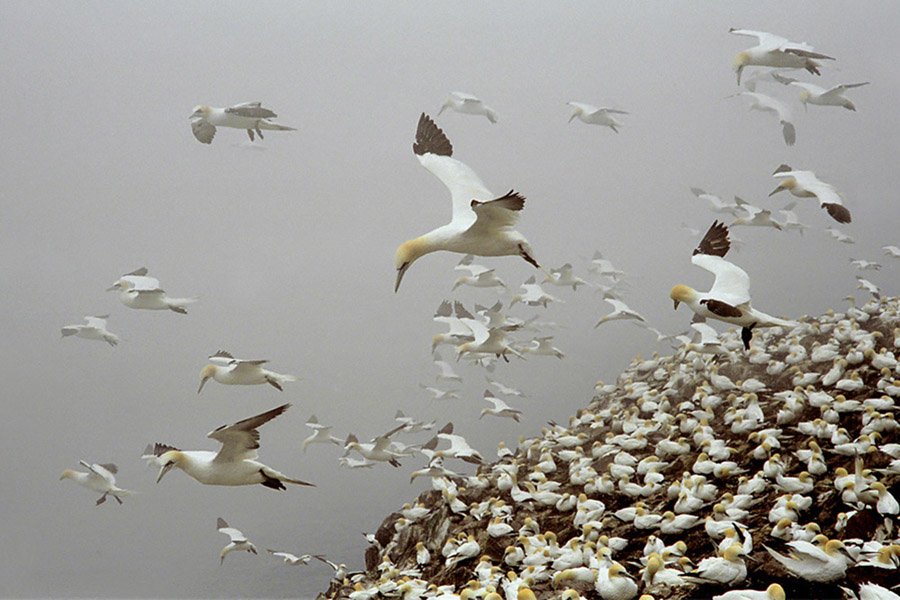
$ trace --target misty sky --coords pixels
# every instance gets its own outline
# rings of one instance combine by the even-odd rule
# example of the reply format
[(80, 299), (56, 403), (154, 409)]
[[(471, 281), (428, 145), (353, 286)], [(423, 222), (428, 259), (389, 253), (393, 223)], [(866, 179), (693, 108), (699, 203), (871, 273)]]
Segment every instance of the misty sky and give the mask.
[[(416, 262), (393, 293), (395, 246), (448, 221), (447, 189), (419, 165), (410, 148), (420, 112), (435, 114), (451, 89), (475, 93), (500, 113), (496, 126), (483, 118), (444, 112), (437, 120), (454, 145), (454, 156), (472, 166), (498, 196), (513, 187), (528, 198), (519, 227), (547, 268), (571, 262), (582, 277), (591, 254), (598, 249), (628, 273), (624, 299), (662, 331), (681, 331), (691, 320), (686, 306), (674, 313), (667, 292), (677, 282), (708, 290), (712, 277), (689, 263), (696, 240), (680, 224), (705, 230), (716, 216), (688, 190), (692, 185), (778, 210), (791, 196), (765, 197), (776, 185), (770, 174), (781, 163), (812, 170), (839, 189), (855, 219), (842, 229), (857, 239), (855, 246), (836, 243), (823, 230), (835, 223), (811, 200), (797, 203), (806, 235), (745, 227), (733, 232), (745, 245), (729, 257), (751, 275), (754, 307), (791, 318), (841, 307), (856, 285), (849, 257), (882, 261), (886, 268), (866, 276), (896, 295), (899, 262), (881, 255), (881, 245), (900, 244), (898, 186), (900, 4), (893, 2), (720, 3), (477, 2), (145, 3), (0, 2), (2, 174), (0, 189), (0, 285), (4, 308), (3, 383), (0, 596), (111, 597), (309, 596), (326, 587), (331, 572), (322, 563), (293, 569), (267, 556), (231, 555), (220, 568), (217, 554), (227, 540), (214, 526), (221, 515), (260, 547), (321, 554), (359, 568), (367, 531), (429, 484), (408, 476), (425, 458), (353, 472), (337, 467), (338, 447), (300, 448), (308, 415), (366, 440), (392, 427), (394, 411), (446, 423), (491, 457), (498, 441), (536, 434), (547, 420), (563, 421), (590, 400), (597, 379), (612, 379), (636, 355), (668, 350), (644, 330), (623, 322), (591, 327), (609, 308), (594, 292), (545, 288), (566, 302), (543, 309), (515, 307), (511, 314), (558, 322), (554, 343), (568, 355), (500, 364), (492, 376), (529, 394), (509, 402), (526, 413), (521, 424), (478, 418), (485, 371), (461, 362), (461, 399), (436, 403), (418, 385), (435, 383), (429, 339), (443, 329), (430, 319), (444, 297), (488, 304), (500, 296), (493, 290), (450, 290), (459, 256), (435, 253)], [(748, 112), (744, 99), (723, 99), (738, 90), (730, 61), (755, 40), (728, 34), (729, 26), (772, 31), (835, 57), (814, 84), (873, 82), (849, 93), (859, 112), (815, 105), (805, 114), (792, 88), (760, 88), (793, 104), (798, 143), (787, 148), (771, 115)], [(262, 429), (261, 460), (289, 475), (316, 482), (317, 488), (210, 488), (174, 471), (159, 484), (138, 458), (147, 443), (157, 441), (188, 449), (217, 449), (207, 431), (289, 401), (294, 408)], [(252, 146), (243, 131), (220, 129), (211, 147), (194, 140), (188, 118), (197, 103), (223, 106), (258, 99), (298, 132), (272, 132)], [(221, 348), (243, 358), (271, 358), (271, 369), (303, 377), (285, 388), (209, 385), (197, 396), (198, 375), (208, 355)], [(106, 290), (121, 274), (145, 265), (171, 295), (201, 297), (187, 315), (129, 310)], [(95, 495), (58, 476), (81, 460), (118, 463), (120, 485), (139, 494), (95, 508)], [(627, 109), (620, 133), (568, 120), (570, 99)], [(118, 347), (60, 336), (59, 327), (104, 312), (123, 341)], [(535, 271), (518, 257), (485, 259), (514, 290)]]

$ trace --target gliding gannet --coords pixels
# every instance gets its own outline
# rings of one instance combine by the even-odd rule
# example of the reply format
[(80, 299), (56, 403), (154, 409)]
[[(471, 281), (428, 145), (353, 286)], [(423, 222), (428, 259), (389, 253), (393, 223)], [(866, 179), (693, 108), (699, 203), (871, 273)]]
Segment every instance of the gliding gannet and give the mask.
[(197, 298), (171, 298), (166, 295), (165, 291), (160, 288), (160, 282), (155, 278), (147, 276), (148, 269), (144, 267), (122, 276), (106, 291), (119, 291), (119, 298), (122, 303), (131, 308), (153, 310), (171, 310), (180, 314), (187, 314), (186, 305), (196, 302)]
[(737, 82), (740, 86), (741, 73), (746, 66), (762, 66), (784, 68), (803, 68), (812, 73), (818, 75), (820, 64), (811, 59), (819, 59), (834, 60), (833, 58), (813, 51), (812, 47), (805, 43), (797, 43), (767, 32), (730, 28), (729, 33), (754, 37), (758, 39), (758, 45), (738, 53), (735, 57), (733, 63), (737, 76)]
[(787, 105), (780, 101), (770, 96), (761, 93), (753, 92), (740, 92), (728, 97), (743, 96), (751, 99), (750, 110), (757, 110), (763, 112), (767, 112), (776, 116), (782, 126), (782, 132), (785, 143), (789, 146), (795, 145), (796, 137), (796, 132), (792, 120), (791, 112)]
[(845, 90), (870, 84), (868, 82), (864, 82), (852, 84), (841, 84), (828, 89), (809, 83), (795, 81), (788, 84), (801, 88), (800, 99), (806, 109), (808, 104), (824, 106), (841, 106), (852, 111), (856, 110), (855, 105), (848, 99), (842, 95)]
[(440, 250), (482, 256), (496, 256), (517, 255), (536, 267), (541, 268), (533, 257), (531, 248), (526, 239), (513, 228), (526, 199), (513, 190), (498, 198), (486, 188), (474, 171), (462, 162), (452, 158), (452, 145), (444, 133), (428, 115), (422, 113), (419, 120), (413, 150), (421, 164), (439, 179), (451, 191), (452, 207), (452, 219), (449, 223), (399, 245), (395, 257), (396, 276), (395, 293), (399, 288), (403, 276), (414, 261), (426, 254)]
[(211, 378), (220, 383), (230, 385), (252, 385), (268, 383), (280, 391), (284, 391), (282, 385), (287, 382), (296, 381), (298, 377), (273, 372), (261, 367), (269, 360), (250, 360), (236, 359), (228, 352), (220, 350), (209, 357), (211, 364), (206, 365), (201, 371), (201, 381), (198, 390), (198, 394), (201, 392), (206, 382)]
[(258, 554), (256, 548), (246, 537), (241, 531), (231, 527), (220, 516), (217, 520), (217, 527), (218, 531), (229, 536), (231, 540), (220, 552), (220, 565), (223, 564), (226, 555), (233, 551), (246, 551), (254, 554)]
[(486, 116), (492, 123), (496, 123), (498, 119), (497, 114), (493, 109), (484, 104), (482, 100), (471, 94), (463, 92), (456, 91), (450, 93), (450, 95), (439, 110), (438, 115), (442, 113), (448, 108), (463, 114), (482, 115)]
[(109, 315), (104, 315), (100, 316), (84, 316), (85, 324), (69, 325), (65, 326), (61, 329), (62, 337), (73, 336), (89, 339), (107, 342), (110, 346), (116, 346), (119, 341), (119, 337), (108, 331), (106, 327), (106, 321)]
[(176, 448), (158, 443), (147, 447), (142, 458), (160, 467), (157, 479), (157, 484), (170, 469), (177, 467), (202, 484), (233, 486), (259, 484), (277, 490), (286, 490), (285, 483), (314, 487), (314, 484), (291, 478), (257, 461), (259, 444), (259, 427), (286, 411), (291, 405), (285, 404), (276, 408), (230, 425), (224, 425), (209, 433), (208, 437), (216, 440), (223, 445), (218, 453), (209, 451), (183, 451)]
[(744, 270), (723, 259), (730, 247), (727, 226), (715, 220), (694, 252), (691, 260), (696, 265), (713, 273), (716, 278), (710, 291), (704, 294), (688, 286), (681, 284), (675, 285), (669, 293), (676, 310), (681, 302), (685, 303), (700, 317), (711, 318), (742, 327), (742, 342), (748, 351), (753, 328), (759, 326), (777, 326), (794, 327), (796, 323), (777, 318), (753, 309), (750, 305), (749, 278)]
[(834, 187), (818, 179), (812, 171), (793, 170), (789, 165), (782, 164), (773, 172), (773, 177), (781, 179), (780, 184), (768, 195), (771, 196), (783, 190), (787, 190), (796, 197), (809, 198), (816, 198), (824, 209), (839, 223), (851, 223), (851, 214), (843, 205), (840, 197)]
[(90, 464), (80, 459), (80, 464), (88, 469), (87, 473), (65, 468), (59, 480), (70, 479), (83, 486), (94, 491), (103, 493), (96, 503), (97, 507), (106, 501), (107, 495), (112, 495), (118, 503), (123, 504), (120, 496), (132, 494), (132, 492), (116, 486), (115, 474), (117, 470), (116, 465), (111, 463), (103, 464)]
[(264, 138), (261, 130), (294, 131), (294, 128), (274, 123), (268, 119), (278, 116), (272, 111), (262, 107), (260, 102), (248, 102), (224, 108), (213, 107), (206, 105), (197, 105), (190, 116), (192, 131), (197, 140), (205, 144), (211, 144), (216, 132), (216, 126), (228, 127), (246, 130), (250, 140), (254, 141), (254, 131), (259, 135), (260, 139)]
[(618, 134), (617, 127), (621, 127), (621, 123), (615, 120), (612, 114), (630, 114), (622, 110), (606, 107), (599, 107), (584, 103), (571, 101), (567, 103), (573, 110), (568, 122), (570, 122), (577, 117), (583, 122), (590, 124), (594, 124), (608, 127)]

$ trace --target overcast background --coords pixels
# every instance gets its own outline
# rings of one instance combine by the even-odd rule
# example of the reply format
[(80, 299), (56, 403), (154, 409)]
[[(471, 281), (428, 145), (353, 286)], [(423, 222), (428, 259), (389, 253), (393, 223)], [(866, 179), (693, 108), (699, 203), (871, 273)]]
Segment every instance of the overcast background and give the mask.
[[(499, 296), (492, 290), (450, 290), (458, 255), (428, 255), (411, 267), (398, 294), (393, 293), (395, 246), (448, 221), (449, 195), (410, 152), (420, 112), (435, 114), (451, 89), (474, 93), (499, 112), (499, 121), (447, 112), (438, 118), (459, 159), (472, 166), (498, 195), (513, 187), (528, 198), (519, 227), (547, 268), (571, 261), (580, 275), (597, 248), (628, 273), (625, 300), (663, 331), (679, 331), (691, 320), (686, 307), (674, 313), (667, 292), (676, 281), (707, 290), (712, 278), (689, 261), (696, 239), (679, 227), (682, 222), (704, 231), (716, 216), (689, 192), (691, 185), (777, 209), (792, 199), (786, 194), (767, 199), (779, 163), (812, 170), (839, 189), (853, 215), (854, 246), (838, 244), (823, 231), (835, 223), (812, 201), (799, 200), (797, 212), (812, 228), (804, 235), (744, 227), (734, 232), (746, 245), (730, 257), (751, 275), (755, 307), (791, 318), (841, 307), (856, 285), (848, 257), (884, 261), (884, 270), (866, 276), (896, 294), (898, 269), (879, 247), (900, 242), (897, 188), (900, 4), (895, 2), (617, 3), (451, 2), (196, 3), (0, 2), (0, 136), (0, 289), (3, 309), (2, 382), (0, 596), (312, 596), (327, 585), (331, 571), (322, 563), (292, 569), (266, 555), (236, 554), (217, 564), (225, 539), (214, 526), (221, 515), (260, 547), (319, 553), (358, 568), (362, 563), (366, 532), (429, 484), (407, 480), (424, 458), (405, 459), (402, 469), (341, 470), (336, 447), (300, 448), (309, 414), (365, 440), (390, 428), (397, 408), (421, 419), (455, 420), (457, 431), (491, 457), (498, 441), (536, 434), (548, 419), (562, 421), (589, 401), (597, 378), (613, 379), (635, 354), (667, 350), (644, 330), (623, 322), (591, 327), (609, 308), (590, 290), (545, 289), (566, 301), (544, 311), (518, 306), (511, 313), (558, 322), (554, 343), (569, 355), (563, 361), (541, 356), (498, 366), (494, 377), (529, 394), (510, 402), (526, 412), (522, 424), (477, 419), (485, 383), (482, 370), (460, 363), (465, 382), (459, 401), (435, 403), (418, 385), (434, 381), (429, 337), (443, 329), (430, 319), (444, 297), (489, 303)], [(730, 61), (754, 39), (728, 35), (729, 26), (773, 31), (835, 57), (815, 83), (873, 82), (849, 93), (859, 112), (814, 106), (804, 113), (792, 88), (759, 88), (794, 104), (797, 146), (787, 148), (771, 115), (748, 113), (745, 99), (722, 99), (738, 90)], [(175, 471), (158, 484), (138, 456), (154, 440), (189, 449), (216, 449), (206, 432), (288, 401), (294, 408), (262, 429), (261, 459), (278, 470), (319, 484), (317, 488), (209, 488)], [(220, 128), (211, 147), (192, 137), (188, 117), (198, 102), (222, 106), (259, 99), (297, 132), (267, 132), (264, 142), (250, 145), (244, 132)], [(197, 396), (198, 375), (207, 355), (222, 347), (243, 358), (271, 358), (271, 369), (304, 378), (284, 390), (211, 384)], [(145, 265), (171, 295), (201, 297), (187, 315), (126, 309), (107, 289), (121, 274)], [(57, 477), (80, 460), (119, 463), (119, 485), (139, 492), (122, 505), (94, 506), (95, 495)], [(620, 133), (568, 120), (569, 99), (627, 109)], [(120, 346), (60, 337), (59, 327), (104, 312)], [(485, 259), (514, 290), (535, 271), (519, 258)]]

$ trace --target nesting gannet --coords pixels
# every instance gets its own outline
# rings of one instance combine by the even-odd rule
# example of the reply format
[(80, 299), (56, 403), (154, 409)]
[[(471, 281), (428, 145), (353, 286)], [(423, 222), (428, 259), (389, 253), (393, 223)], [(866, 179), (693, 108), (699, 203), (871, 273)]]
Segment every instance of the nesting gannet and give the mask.
[(865, 82), (850, 84), (840, 84), (828, 89), (809, 83), (795, 81), (788, 84), (800, 88), (800, 99), (805, 109), (810, 104), (824, 106), (841, 106), (852, 111), (856, 110), (855, 105), (842, 94), (847, 90), (870, 84)]
[(497, 113), (491, 108), (486, 105), (477, 97), (468, 93), (456, 91), (450, 93), (448, 98), (441, 107), (437, 114), (439, 115), (449, 108), (456, 112), (475, 115), (485, 115), (492, 123), (496, 123), (498, 119)]
[(122, 504), (121, 496), (130, 495), (134, 492), (117, 487), (115, 476), (117, 472), (117, 466), (111, 463), (103, 464), (90, 464), (80, 459), (79, 464), (87, 468), (88, 473), (65, 468), (59, 480), (70, 479), (89, 489), (103, 494), (96, 502), (97, 507), (104, 503), (108, 495), (112, 495), (118, 503)]
[(731, 590), (725, 593), (713, 597), (713, 600), (786, 600), (785, 592), (782, 586), (777, 583), (772, 583), (765, 591), (749, 590)]
[(419, 120), (413, 150), (421, 164), (441, 181), (451, 191), (452, 207), (452, 219), (449, 223), (399, 245), (395, 257), (396, 276), (395, 293), (399, 288), (404, 274), (415, 260), (429, 253), (440, 250), (482, 256), (496, 256), (517, 255), (536, 267), (540, 268), (526, 239), (513, 228), (524, 205), (525, 198), (512, 190), (499, 198), (488, 190), (474, 171), (462, 162), (452, 158), (452, 145), (444, 133), (428, 115), (422, 113)]
[(615, 298), (606, 298), (603, 300), (613, 306), (614, 311), (604, 316), (595, 324), (595, 328), (604, 323), (615, 320), (622, 320), (631, 319), (639, 321), (645, 321), (644, 317), (632, 309), (625, 303)]
[(792, 327), (797, 323), (780, 319), (761, 312), (750, 306), (749, 277), (742, 269), (723, 259), (730, 247), (727, 227), (716, 220), (693, 252), (692, 263), (713, 273), (716, 277), (711, 289), (705, 295), (688, 286), (681, 284), (675, 285), (669, 293), (676, 309), (681, 302), (686, 303), (699, 317), (715, 319), (742, 327), (742, 338), (745, 348), (749, 350), (753, 327), (779, 326)]
[(200, 376), (201, 380), (198, 390), (198, 395), (202, 390), (205, 384), (211, 378), (220, 383), (230, 385), (247, 385), (268, 384), (283, 392), (282, 384), (298, 380), (295, 376), (276, 373), (261, 367), (269, 360), (252, 360), (236, 359), (228, 352), (220, 350), (209, 357), (210, 363), (201, 370)]
[(197, 298), (170, 298), (160, 287), (160, 282), (155, 278), (147, 276), (148, 270), (144, 267), (122, 276), (106, 291), (119, 291), (119, 299), (126, 306), (136, 309), (159, 310), (170, 310), (182, 314), (187, 314), (186, 305), (196, 302)]
[(818, 179), (812, 171), (793, 170), (789, 165), (782, 164), (773, 172), (773, 177), (781, 179), (778, 185), (769, 195), (769, 197), (783, 190), (789, 190), (792, 195), (803, 198), (816, 197), (823, 208), (839, 223), (851, 223), (851, 213), (842, 205), (842, 199), (833, 186)]
[(479, 419), (486, 415), (511, 418), (519, 423), (522, 411), (512, 408), (502, 400), (493, 395), (489, 390), (485, 390), (483, 397), (485, 401), (491, 403), (494, 407), (482, 409)]
[(107, 342), (110, 346), (116, 346), (120, 340), (118, 336), (108, 331), (106, 324), (109, 315), (103, 315), (99, 316), (84, 316), (85, 324), (67, 325), (61, 328), (62, 337), (73, 336), (89, 339)]
[(811, 543), (798, 540), (788, 543), (792, 550), (789, 556), (785, 556), (764, 545), (770, 555), (774, 558), (792, 575), (809, 581), (826, 583), (838, 580), (844, 577), (848, 566), (854, 562), (841, 541), (832, 539), (827, 541), (822, 549)]
[(206, 436), (221, 443), (222, 447), (218, 453), (209, 451), (183, 451), (168, 445), (158, 444), (146, 448), (143, 458), (160, 467), (156, 480), (157, 484), (170, 469), (177, 467), (202, 484), (233, 486), (259, 484), (277, 490), (285, 490), (285, 483), (307, 486), (315, 485), (304, 481), (290, 478), (266, 465), (257, 461), (259, 444), (259, 427), (286, 411), (291, 404), (285, 404), (276, 408), (229, 425), (224, 425), (211, 432)]
[(835, 60), (833, 58), (813, 51), (812, 47), (805, 43), (797, 43), (767, 32), (730, 28), (729, 32), (738, 35), (757, 37), (758, 45), (740, 52), (735, 56), (733, 64), (739, 86), (743, 69), (748, 66), (761, 66), (783, 68), (802, 68), (818, 76), (820, 64), (811, 59)]
[(284, 563), (292, 566), (307, 565), (313, 557), (311, 554), (304, 554), (299, 556), (283, 551), (278, 551), (270, 549), (266, 551), (276, 557), (283, 559)]
[(615, 120), (612, 115), (617, 114), (629, 114), (628, 112), (614, 108), (604, 107), (598, 107), (593, 105), (580, 102), (571, 101), (567, 103), (573, 109), (568, 121), (570, 122), (577, 117), (584, 123), (605, 126), (618, 133), (617, 127), (621, 127), (621, 123)]
[(268, 119), (277, 117), (276, 113), (266, 108), (261, 107), (261, 102), (249, 102), (223, 108), (212, 107), (204, 104), (196, 106), (190, 116), (192, 131), (197, 140), (205, 144), (211, 144), (216, 132), (216, 126), (233, 128), (246, 130), (250, 140), (254, 141), (254, 131), (263, 140), (262, 130), (294, 131), (294, 128), (274, 123)]
[(220, 551), (220, 565), (223, 563), (226, 555), (234, 551), (246, 551), (254, 554), (258, 554), (256, 548), (246, 537), (242, 532), (235, 528), (229, 526), (223, 518), (219, 517), (217, 520), (217, 527), (218, 531), (229, 536), (231, 541)]
[(788, 106), (779, 100), (770, 96), (761, 93), (747, 91), (749, 92), (740, 92), (728, 97), (742, 96), (751, 99), (750, 110), (756, 110), (769, 113), (775, 115), (778, 119), (782, 127), (783, 139), (788, 146), (793, 146), (796, 140), (796, 133), (791, 112)]

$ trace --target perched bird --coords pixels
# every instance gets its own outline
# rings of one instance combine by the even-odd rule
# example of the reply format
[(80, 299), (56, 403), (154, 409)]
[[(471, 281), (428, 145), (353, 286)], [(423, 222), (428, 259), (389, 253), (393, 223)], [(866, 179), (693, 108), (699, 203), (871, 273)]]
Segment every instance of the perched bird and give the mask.
[(450, 93), (448, 98), (441, 107), (437, 114), (439, 115), (449, 108), (454, 111), (465, 114), (480, 115), (484, 115), (489, 119), (491, 123), (496, 123), (498, 119), (497, 113), (491, 108), (486, 105), (477, 97), (471, 94), (456, 91)]
[(285, 483), (307, 486), (315, 484), (291, 478), (258, 461), (259, 435), (258, 428), (287, 410), (291, 404), (285, 404), (276, 408), (229, 425), (224, 425), (209, 433), (208, 437), (221, 443), (222, 447), (218, 453), (209, 451), (185, 451), (159, 443), (147, 447), (142, 457), (150, 463), (160, 467), (157, 477), (157, 483), (175, 466), (202, 484), (231, 486), (260, 484), (271, 489), (286, 490)]
[(171, 310), (180, 314), (187, 314), (186, 306), (196, 301), (196, 298), (170, 298), (160, 286), (160, 282), (155, 278), (147, 276), (148, 270), (142, 267), (119, 278), (107, 291), (118, 291), (120, 301), (129, 308), (153, 310)]
[(778, 119), (782, 127), (782, 132), (785, 143), (789, 146), (793, 146), (796, 140), (796, 133), (790, 109), (787, 105), (773, 97), (761, 93), (760, 92), (740, 92), (729, 97), (742, 96), (751, 99), (750, 110), (756, 110), (769, 113), (775, 115)]
[(246, 551), (257, 555), (257, 549), (246, 537), (241, 531), (229, 526), (223, 518), (219, 517), (217, 520), (217, 527), (218, 531), (229, 536), (231, 541), (220, 551), (220, 565), (223, 564), (226, 555), (234, 551)]
[(268, 549), (266, 551), (274, 556), (283, 559), (284, 563), (292, 566), (307, 565), (313, 557), (312, 555), (306, 554), (298, 556), (287, 552)]
[(526, 239), (513, 228), (526, 199), (513, 190), (498, 198), (486, 188), (474, 171), (462, 162), (452, 158), (452, 145), (442, 130), (423, 112), (419, 120), (413, 150), (421, 164), (441, 181), (451, 191), (452, 205), (452, 219), (449, 223), (399, 245), (395, 257), (396, 278), (395, 293), (399, 288), (404, 274), (415, 260), (429, 253), (440, 250), (482, 256), (518, 255), (535, 267), (540, 268)]
[(766, 550), (774, 558), (792, 575), (808, 581), (827, 583), (842, 579), (845, 575), (847, 567), (854, 562), (841, 541), (832, 539), (827, 541), (822, 549), (809, 542), (798, 540), (787, 543), (793, 549), (789, 556), (785, 556), (766, 546)]
[(828, 89), (813, 84), (797, 81), (793, 81), (788, 84), (800, 88), (800, 100), (803, 104), (805, 110), (809, 104), (824, 106), (841, 106), (852, 111), (856, 110), (855, 105), (843, 95), (846, 90), (863, 86), (868, 85), (870, 82), (865, 82), (850, 84), (840, 84)]
[(713, 600), (786, 600), (786, 595), (782, 586), (777, 583), (772, 583), (765, 591), (749, 590), (731, 590), (722, 594), (713, 597)]
[(104, 503), (108, 495), (112, 495), (118, 503), (122, 504), (121, 496), (130, 495), (134, 492), (117, 487), (115, 476), (118, 470), (116, 465), (111, 463), (101, 464), (90, 464), (80, 459), (79, 464), (87, 468), (88, 473), (65, 468), (59, 480), (70, 479), (89, 489), (103, 494), (96, 502), (97, 507)]
[(737, 75), (737, 82), (740, 86), (741, 74), (744, 68), (748, 66), (761, 66), (781, 68), (802, 68), (818, 76), (820, 64), (812, 59), (827, 60), (834, 60), (833, 58), (820, 53), (814, 52), (812, 47), (805, 43), (797, 43), (767, 32), (730, 28), (729, 32), (738, 35), (757, 37), (758, 45), (738, 53), (734, 58), (733, 65)]
[(713, 273), (716, 277), (711, 289), (705, 294), (683, 284), (675, 285), (670, 292), (670, 297), (674, 302), (675, 310), (681, 302), (686, 303), (699, 317), (715, 319), (742, 327), (741, 337), (745, 348), (749, 350), (753, 327), (780, 326), (791, 327), (797, 324), (758, 311), (750, 306), (749, 277), (742, 269), (723, 259), (730, 247), (727, 227), (716, 220), (693, 252), (692, 263)]
[(249, 102), (223, 108), (212, 107), (204, 104), (196, 106), (190, 116), (192, 131), (197, 140), (205, 144), (211, 144), (216, 132), (216, 126), (235, 128), (246, 130), (250, 140), (254, 141), (254, 132), (263, 140), (262, 130), (289, 131), (294, 131), (294, 128), (274, 123), (268, 119), (277, 117), (276, 113), (266, 108), (262, 107), (260, 102)]
[(612, 115), (617, 114), (630, 114), (622, 110), (606, 107), (599, 107), (585, 103), (572, 101), (567, 103), (573, 109), (568, 121), (570, 122), (577, 117), (584, 123), (605, 126), (618, 133), (617, 127), (621, 127), (621, 123), (615, 120)]
[(206, 382), (211, 379), (226, 385), (247, 385), (268, 384), (283, 392), (283, 384), (298, 380), (295, 376), (276, 373), (261, 367), (269, 360), (252, 360), (236, 359), (228, 352), (220, 350), (209, 357), (210, 363), (202, 369), (200, 375), (201, 379), (197, 394), (201, 392)]
[(787, 190), (796, 197), (807, 198), (813, 197), (818, 199), (822, 207), (839, 223), (851, 223), (851, 213), (842, 205), (842, 200), (833, 186), (818, 179), (812, 171), (793, 170), (789, 165), (782, 164), (773, 173), (773, 177), (781, 179), (778, 185), (769, 195), (769, 197), (783, 190)]
[(604, 316), (595, 324), (595, 328), (604, 323), (615, 320), (620, 320), (633, 319), (639, 321), (645, 321), (644, 317), (635, 311), (631, 309), (628, 305), (621, 301), (613, 298), (604, 298), (605, 302), (613, 306), (614, 310), (610, 313)]
[(61, 329), (62, 337), (73, 336), (89, 339), (107, 342), (110, 346), (116, 346), (119, 341), (119, 337), (107, 330), (106, 323), (109, 315), (104, 315), (100, 316), (84, 316), (85, 324), (67, 325)]

